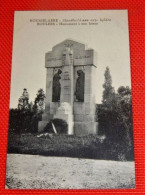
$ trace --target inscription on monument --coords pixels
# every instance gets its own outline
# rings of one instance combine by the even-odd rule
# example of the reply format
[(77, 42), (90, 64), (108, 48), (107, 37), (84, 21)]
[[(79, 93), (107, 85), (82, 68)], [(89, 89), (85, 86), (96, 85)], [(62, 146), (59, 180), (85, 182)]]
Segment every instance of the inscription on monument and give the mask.
[(69, 43), (65, 43), (64, 46), (70, 48), (74, 45), (73, 44), (72, 42), (67, 42)]
[(81, 59), (86, 58), (90, 58), (90, 56), (76, 56), (76, 59)]
[(70, 95), (71, 88), (69, 87), (71, 86), (64, 86), (64, 94)]
[(66, 80), (70, 80), (70, 77), (69, 72), (64, 72), (63, 79)]

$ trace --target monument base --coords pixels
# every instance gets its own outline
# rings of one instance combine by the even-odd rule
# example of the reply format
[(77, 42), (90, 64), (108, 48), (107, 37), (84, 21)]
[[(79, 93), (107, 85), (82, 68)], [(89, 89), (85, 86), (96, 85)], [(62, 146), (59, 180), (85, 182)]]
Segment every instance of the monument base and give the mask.
[(42, 115), (42, 121), (39, 121), (38, 126), (38, 132), (43, 132), (45, 127), (46, 127), (46, 126), (50, 121), (51, 120), (53, 119), (53, 114), (45, 113)]
[(44, 131), (44, 129), (48, 123), (50, 121), (39, 121), (38, 126), (38, 131), (39, 133)]
[(65, 121), (68, 125), (68, 133), (69, 135), (73, 134), (74, 116), (72, 114), (72, 108), (68, 102), (63, 102), (63, 104), (62, 102), (60, 106), (57, 110), (56, 113), (53, 118), (56, 119), (60, 119)]
[(74, 133), (76, 136), (80, 136), (92, 134), (97, 134), (98, 130), (98, 122), (75, 122), (74, 125)]

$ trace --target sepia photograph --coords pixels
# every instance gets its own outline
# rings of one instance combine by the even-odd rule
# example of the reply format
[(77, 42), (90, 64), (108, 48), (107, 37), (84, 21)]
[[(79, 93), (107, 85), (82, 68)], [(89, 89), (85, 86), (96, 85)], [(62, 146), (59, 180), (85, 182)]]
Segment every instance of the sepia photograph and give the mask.
[(11, 82), (9, 114), (8, 137), (5, 189), (9, 189), (135, 189), (135, 174), (132, 105), (131, 78), (129, 39), (128, 14), (128, 10), (85, 10), (75, 11), (15, 11), (14, 18), (13, 44), (12, 55)]

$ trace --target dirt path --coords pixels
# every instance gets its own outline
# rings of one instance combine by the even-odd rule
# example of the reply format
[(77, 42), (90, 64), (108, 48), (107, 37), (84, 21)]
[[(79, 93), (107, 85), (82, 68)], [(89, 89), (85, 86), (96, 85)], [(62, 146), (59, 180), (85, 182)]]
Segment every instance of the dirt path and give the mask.
[(135, 188), (134, 162), (122, 162), (101, 160), (81, 159), (74, 158), (56, 157), (47, 157), (36, 155), (32, 155), (8, 154), (7, 159), (7, 173), (6, 180), (7, 188), (28, 189), (94, 189), (117, 188)]

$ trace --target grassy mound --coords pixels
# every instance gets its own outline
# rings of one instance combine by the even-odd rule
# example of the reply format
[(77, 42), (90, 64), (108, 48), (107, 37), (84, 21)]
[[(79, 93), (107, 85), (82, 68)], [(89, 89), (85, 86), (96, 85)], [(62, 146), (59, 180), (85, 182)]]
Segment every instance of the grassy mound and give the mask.
[(117, 141), (112, 141), (107, 139), (103, 140), (99, 138), (95, 135), (91, 135), (85, 136), (80, 137), (72, 135), (53, 135), (50, 137), (49, 135), (40, 137), (36, 137), (39, 135), (33, 134), (28, 133), (26, 134), (9, 134), (8, 147), (8, 151), (9, 153), (30, 154), (52, 156), (63, 156), (70, 157), (85, 158), (96, 159), (117, 160), (132, 160), (134, 159), (133, 152), (132, 150), (128, 150), (128, 148), (124, 143), (120, 143), (116, 140)]

